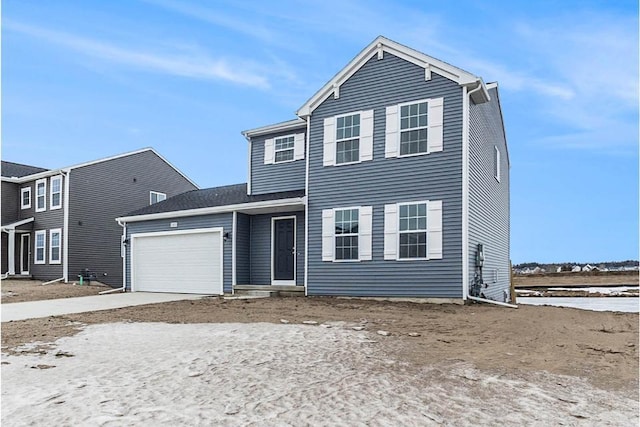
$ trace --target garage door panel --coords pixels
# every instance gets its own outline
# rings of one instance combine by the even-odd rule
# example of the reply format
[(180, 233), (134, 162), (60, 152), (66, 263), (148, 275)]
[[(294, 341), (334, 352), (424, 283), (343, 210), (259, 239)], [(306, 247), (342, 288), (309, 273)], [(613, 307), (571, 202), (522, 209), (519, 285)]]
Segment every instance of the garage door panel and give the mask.
[(222, 294), (222, 286), (221, 235), (220, 231), (205, 231), (207, 232), (162, 234), (134, 237), (133, 245), (134, 279), (133, 287), (135, 291), (171, 292), (186, 293)]

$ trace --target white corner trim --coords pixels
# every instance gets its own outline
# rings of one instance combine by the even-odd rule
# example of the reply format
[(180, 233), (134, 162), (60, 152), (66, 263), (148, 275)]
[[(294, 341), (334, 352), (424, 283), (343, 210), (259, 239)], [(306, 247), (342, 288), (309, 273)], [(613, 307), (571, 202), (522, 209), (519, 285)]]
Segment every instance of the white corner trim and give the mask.
[(246, 138), (248, 142), (248, 165), (247, 172), (248, 170), (247, 189), (247, 195), (251, 195), (252, 172), (252, 142), (250, 137), (246, 137)]
[(306, 142), (305, 155), (306, 166), (305, 175), (305, 206), (304, 210), (305, 218), (305, 236), (304, 271), (304, 286), (305, 296), (308, 296), (308, 254), (309, 242), (308, 238), (309, 232), (308, 197), (309, 197), (309, 172), (310, 166), (309, 162), (310, 156), (309, 152), (310, 142), (310, 126), (311, 116), (307, 120)]
[(467, 87), (463, 87), (462, 93), (463, 99), (463, 111), (462, 162), (462, 283), (462, 297), (463, 301), (467, 299), (469, 292), (468, 290), (469, 284), (469, 194), (469, 109), (470, 105), (467, 91)]
[(232, 220), (232, 294), (236, 293), (235, 292), (235, 287), (237, 284), (237, 273), (236, 264), (237, 260), (236, 255), (236, 245), (237, 223), (237, 212), (234, 210)]
[(67, 283), (68, 281), (68, 248), (69, 240), (68, 242), (69, 218), (69, 206), (70, 170), (62, 171), (64, 176), (63, 207), (63, 248), (62, 252), (63, 260), (63, 274), (64, 282)]

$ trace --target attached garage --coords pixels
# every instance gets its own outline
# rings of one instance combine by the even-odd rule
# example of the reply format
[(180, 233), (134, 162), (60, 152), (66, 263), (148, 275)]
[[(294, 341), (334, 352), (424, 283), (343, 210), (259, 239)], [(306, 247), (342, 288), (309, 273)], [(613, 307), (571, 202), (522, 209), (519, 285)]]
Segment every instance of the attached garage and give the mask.
[(214, 295), (223, 295), (223, 227), (131, 234), (131, 291), (152, 292), (191, 293)]

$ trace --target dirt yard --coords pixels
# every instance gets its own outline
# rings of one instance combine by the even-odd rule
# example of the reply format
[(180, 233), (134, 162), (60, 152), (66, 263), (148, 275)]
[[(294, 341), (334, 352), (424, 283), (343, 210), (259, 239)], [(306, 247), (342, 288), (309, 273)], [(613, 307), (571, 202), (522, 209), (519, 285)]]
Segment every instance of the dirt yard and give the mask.
[(390, 336), (379, 338), (385, 341), (385, 350), (399, 359), (416, 366), (428, 366), (435, 363), (456, 361), (469, 363), (480, 369), (501, 372), (546, 372), (584, 378), (596, 387), (624, 392), (634, 399), (638, 399), (638, 314), (595, 312), (566, 308), (524, 306), (514, 309), (485, 305), (440, 305), (326, 298), (276, 298), (241, 300), (206, 298), (201, 300), (183, 301), (73, 315), (2, 323), (2, 351), (12, 353), (12, 348), (25, 343), (40, 342), (50, 343), (61, 337), (77, 334), (86, 325), (120, 322), (217, 323), (280, 323), (300, 324), (304, 321), (327, 322), (343, 322), (347, 325), (356, 325), (375, 335), (381, 330), (389, 332)]
[(108, 286), (92, 280), (91, 285), (75, 285), (71, 283), (55, 283), (43, 286), (41, 281), (33, 280), (2, 280), (0, 284), (1, 294), (0, 303), (10, 303), (75, 297), (95, 295), (102, 291), (110, 289)]

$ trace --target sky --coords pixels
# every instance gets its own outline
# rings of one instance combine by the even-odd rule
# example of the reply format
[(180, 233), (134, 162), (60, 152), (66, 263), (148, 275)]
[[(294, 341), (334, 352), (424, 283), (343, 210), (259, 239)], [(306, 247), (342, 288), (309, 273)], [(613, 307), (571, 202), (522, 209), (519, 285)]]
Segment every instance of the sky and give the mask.
[(203, 188), (247, 181), (247, 145), (241, 131), (295, 118), (295, 111), (379, 34), (499, 84), (509, 150), (511, 185), (511, 255), (513, 262), (591, 262), (638, 259), (638, 1), (462, 1), (450, 2), (351, 0), (298, 1), (94, 0), (57, 1), (3, 0), (2, 5), (2, 159), (47, 168), (57, 168), (151, 146)]

